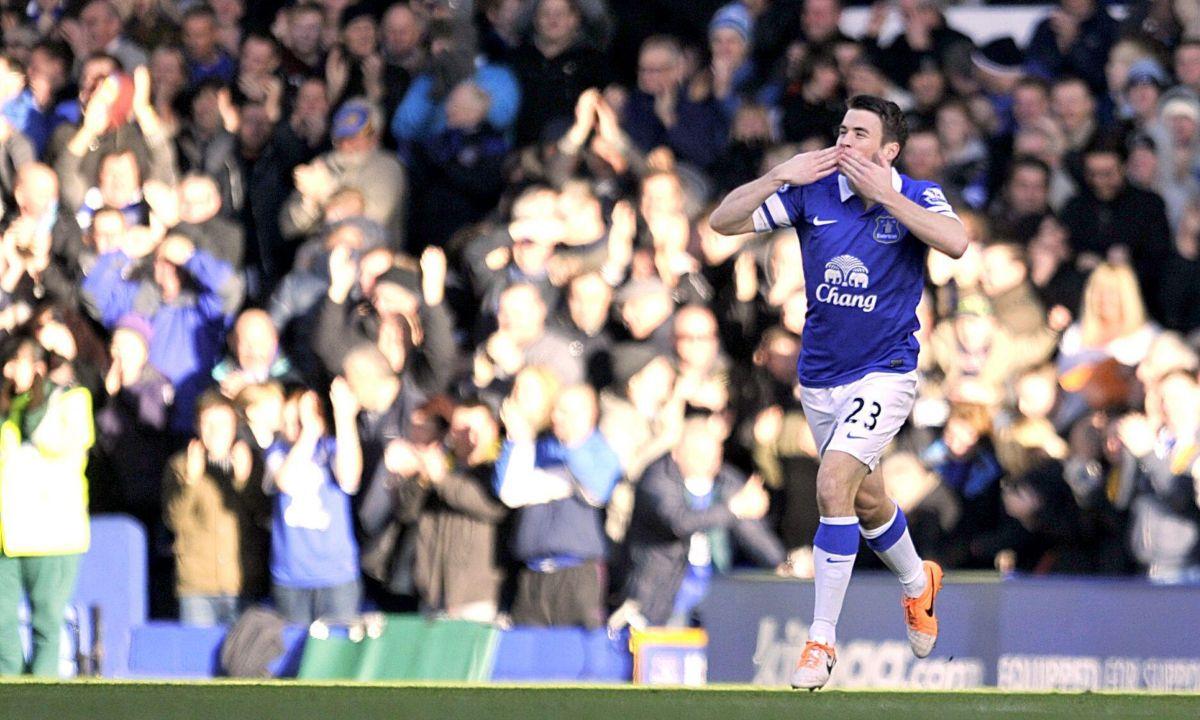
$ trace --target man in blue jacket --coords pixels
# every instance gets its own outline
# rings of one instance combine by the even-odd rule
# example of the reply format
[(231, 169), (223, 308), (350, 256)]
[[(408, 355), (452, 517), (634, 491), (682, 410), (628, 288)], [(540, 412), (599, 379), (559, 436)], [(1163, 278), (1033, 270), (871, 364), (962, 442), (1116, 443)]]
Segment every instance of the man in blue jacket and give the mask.
[(513, 538), (513, 553), (521, 563), (512, 614), (514, 624), (532, 626), (582, 626), (592, 630), (604, 624), (607, 581), (602, 511), (622, 473), (617, 456), (597, 427), (597, 402), (594, 390), (585, 384), (567, 387), (558, 397), (552, 415), (552, 433), (537, 437), (530, 420), (510, 401), (502, 412), (508, 435), (495, 469), (495, 489), (500, 500), (511, 508), (519, 508)]
[[(135, 228), (128, 233), (122, 248), (102, 255), (82, 285), (83, 297), (89, 311), (109, 329), (114, 328), (122, 317), (131, 312), (148, 318), (153, 331), (149, 349), (149, 361), (173, 384), (175, 401), (170, 426), (175, 433), (188, 434), (194, 421), (195, 399), (211, 382), (210, 373), (222, 355), (226, 333), (243, 298), (243, 284), (240, 277), (229, 264), (195, 248), (191, 241), (181, 236), (169, 236), (155, 248), (146, 228)], [(152, 274), (136, 261), (153, 253)]]

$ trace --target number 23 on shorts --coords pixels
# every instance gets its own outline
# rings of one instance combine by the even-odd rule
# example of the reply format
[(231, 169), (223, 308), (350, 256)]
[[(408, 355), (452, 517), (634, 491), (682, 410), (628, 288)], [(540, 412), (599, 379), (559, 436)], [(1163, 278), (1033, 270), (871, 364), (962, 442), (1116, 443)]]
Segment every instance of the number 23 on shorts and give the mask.
[[(846, 424), (861, 424), (866, 430), (871, 431), (875, 429), (882, 409), (879, 403), (872, 401), (866, 401), (862, 398), (856, 397), (850, 400), (854, 407), (844, 421)], [(865, 408), (869, 412), (862, 414)]]

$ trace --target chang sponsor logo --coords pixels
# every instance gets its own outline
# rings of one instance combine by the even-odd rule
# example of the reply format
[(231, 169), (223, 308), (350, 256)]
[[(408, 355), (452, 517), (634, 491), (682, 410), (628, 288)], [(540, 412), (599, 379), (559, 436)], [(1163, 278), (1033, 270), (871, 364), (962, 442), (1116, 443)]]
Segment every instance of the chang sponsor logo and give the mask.
[(816, 299), (821, 302), (840, 307), (855, 307), (867, 313), (874, 311), (878, 295), (852, 291), (868, 289), (870, 281), (868, 267), (856, 257), (847, 254), (835, 257), (826, 263), (823, 280), (816, 290)]

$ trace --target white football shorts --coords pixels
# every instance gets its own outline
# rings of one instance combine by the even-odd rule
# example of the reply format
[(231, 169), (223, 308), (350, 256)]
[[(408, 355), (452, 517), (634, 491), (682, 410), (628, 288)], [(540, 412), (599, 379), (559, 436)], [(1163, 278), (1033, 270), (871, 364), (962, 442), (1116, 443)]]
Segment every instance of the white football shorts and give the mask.
[(850, 454), (874, 470), (883, 451), (899, 431), (909, 416), (916, 398), (917, 374), (915, 370), (907, 373), (873, 372), (852, 383), (828, 388), (801, 388), (801, 402), (821, 457), (830, 449)]

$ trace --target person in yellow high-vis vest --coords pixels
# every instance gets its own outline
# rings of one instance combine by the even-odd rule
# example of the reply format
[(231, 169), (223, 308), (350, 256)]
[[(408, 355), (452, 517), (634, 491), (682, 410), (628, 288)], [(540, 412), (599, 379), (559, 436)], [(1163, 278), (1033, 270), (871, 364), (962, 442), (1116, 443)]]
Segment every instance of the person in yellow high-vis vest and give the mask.
[[(58, 675), (59, 641), (65, 608), (74, 589), (81, 555), (89, 548), (90, 534), (85, 468), (94, 433), (91, 396), (86, 388), (59, 385), (50, 380), (47, 353), (32, 336), (15, 341), (3, 364), (3, 382), (0, 386), (0, 675), (20, 674), (27, 669), (35, 675), (54, 676)], [(27, 665), (18, 636), (18, 605), (23, 594), (29, 598), (34, 647)]]

